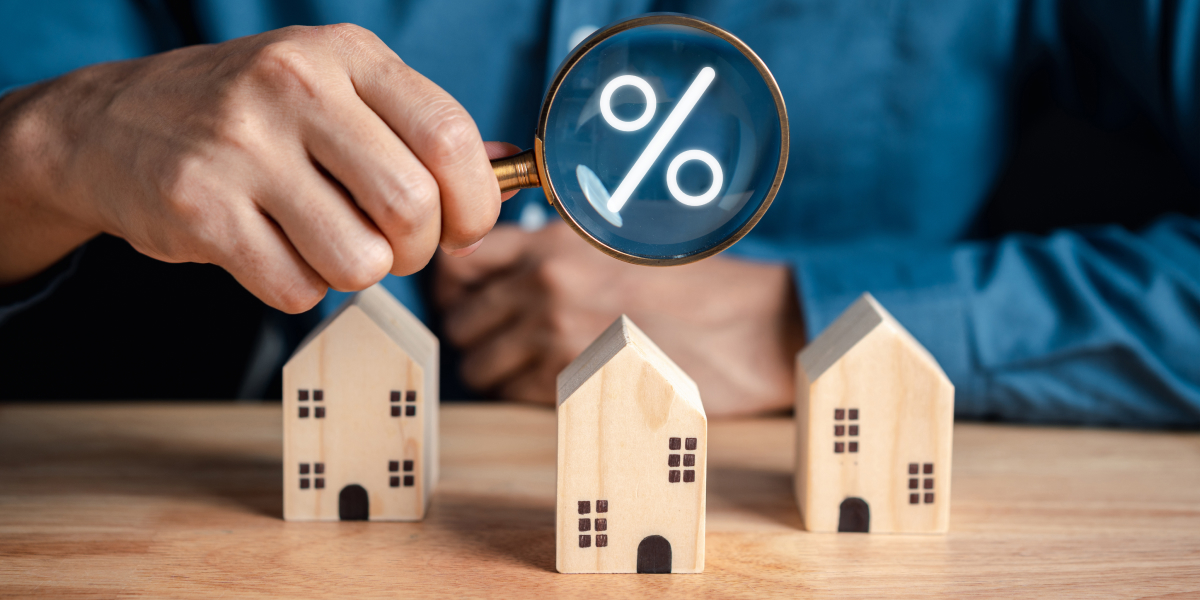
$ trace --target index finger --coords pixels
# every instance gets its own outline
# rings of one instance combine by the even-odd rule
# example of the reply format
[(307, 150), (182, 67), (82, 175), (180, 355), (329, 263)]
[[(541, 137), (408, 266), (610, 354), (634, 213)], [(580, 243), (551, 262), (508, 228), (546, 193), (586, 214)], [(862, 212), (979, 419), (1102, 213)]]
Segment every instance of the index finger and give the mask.
[(433, 175), (438, 184), (441, 202), (442, 248), (452, 250), (468, 247), (483, 237), (495, 223), (500, 209), (500, 190), (481, 136), (472, 118), (456, 100), (434, 83), (408, 66), (373, 34), (362, 33), (366, 38), (353, 41), (355, 47), (344, 54), (351, 80), (360, 98), (380, 116), (417, 156)]

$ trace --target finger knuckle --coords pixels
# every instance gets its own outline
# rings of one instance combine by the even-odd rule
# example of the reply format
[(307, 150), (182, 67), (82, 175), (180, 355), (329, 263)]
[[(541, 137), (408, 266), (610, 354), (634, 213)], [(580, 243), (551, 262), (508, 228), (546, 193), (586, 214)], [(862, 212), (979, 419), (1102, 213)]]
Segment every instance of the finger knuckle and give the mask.
[(317, 27), (313, 30), (319, 35), (326, 36), (336, 41), (348, 43), (354, 45), (362, 45), (371, 43), (379, 39), (368, 29), (352, 23), (337, 23)]
[(403, 176), (396, 177), (387, 182), (381, 192), (379, 207), (374, 216), (378, 221), (378, 225), (385, 230), (400, 235), (408, 236), (427, 226), (438, 216), (440, 208), (440, 192), (436, 180), (428, 174), (409, 173)]
[(436, 111), (429, 134), (430, 159), (440, 165), (452, 165), (462, 161), (482, 146), (476, 125), (467, 112), (455, 104)]
[(284, 39), (266, 44), (259, 49), (252, 60), (250, 71), (256, 82), (264, 82), (275, 88), (293, 92), (300, 92), (312, 96), (316, 96), (319, 69), (314, 59), (303, 44), (291, 39)]

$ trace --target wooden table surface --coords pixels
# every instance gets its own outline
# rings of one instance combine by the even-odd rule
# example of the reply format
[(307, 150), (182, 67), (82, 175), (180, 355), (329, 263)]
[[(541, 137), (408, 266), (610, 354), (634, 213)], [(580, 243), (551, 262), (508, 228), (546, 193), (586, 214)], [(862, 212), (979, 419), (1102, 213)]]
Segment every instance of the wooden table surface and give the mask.
[(793, 422), (783, 418), (711, 422), (706, 573), (696, 575), (562, 575), (554, 572), (555, 420), (551, 410), (507, 405), (444, 405), (442, 417), (442, 478), (428, 519), (421, 523), (288, 523), (281, 520), (281, 422), (278, 405), (193, 404), (50, 405), (0, 405), (0, 597), (424, 597), (846, 597), (1167, 598), (1200, 596), (1200, 436), (1193, 433), (1158, 433), (958, 424), (955, 433), (951, 532), (945, 536), (804, 533), (791, 492)]

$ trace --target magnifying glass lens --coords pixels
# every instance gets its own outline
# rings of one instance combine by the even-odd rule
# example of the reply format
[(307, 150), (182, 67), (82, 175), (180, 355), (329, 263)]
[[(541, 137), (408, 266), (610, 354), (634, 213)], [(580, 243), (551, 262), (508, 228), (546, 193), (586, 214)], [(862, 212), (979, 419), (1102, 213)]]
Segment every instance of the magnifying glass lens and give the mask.
[(608, 253), (631, 262), (662, 265), (691, 262), (725, 249), (752, 228), (772, 201), (786, 166), (787, 120), (779, 89), (762, 61), (734, 36), (702, 21), (678, 15), (652, 15), (617, 24), (586, 39), (564, 63), (548, 93), (538, 132), (538, 168), (542, 186), (564, 219)]

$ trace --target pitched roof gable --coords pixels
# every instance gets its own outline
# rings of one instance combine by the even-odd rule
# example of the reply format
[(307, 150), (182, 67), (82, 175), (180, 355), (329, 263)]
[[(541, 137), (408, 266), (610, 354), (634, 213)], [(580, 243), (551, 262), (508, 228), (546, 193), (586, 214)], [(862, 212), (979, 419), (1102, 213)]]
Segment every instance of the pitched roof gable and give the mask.
[(930, 353), (869, 293), (864, 293), (799, 354), (799, 360), (810, 381), (814, 381), (868, 335), (880, 327), (886, 327), (906, 342), (916, 356), (927, 362), (930, 367), (943, 378), (947, 378), (944, 372)]
[(559, 404), (568, 398), (581, 386), (620, 352), (627, 348), (632, 348), (673, 386), (680, 397), (698, 412), (705, 414), (698, 389), (694, 381), (673, 362), (658, 346), (625, 315), (621, 316), (558, 375), (557, 383)]
[(437, 338), (405, 307), (380, 284), (376, 284), (371, 287), (354, 294), (310, 332), (300, 344), (293, 355), (298, 354), (317, 338), (348, 309), (353, 306), (358, 308), (413, 359), (419, 363), (424, 364), (437, 353), (438, 343)]

